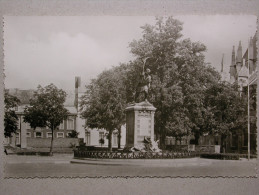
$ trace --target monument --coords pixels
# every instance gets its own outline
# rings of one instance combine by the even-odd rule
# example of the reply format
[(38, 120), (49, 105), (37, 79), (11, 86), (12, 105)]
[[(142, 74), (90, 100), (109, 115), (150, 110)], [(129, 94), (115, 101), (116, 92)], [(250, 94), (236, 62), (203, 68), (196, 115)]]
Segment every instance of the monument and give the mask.
[[(143, 146), (143, 142), (146, 140), (150, 140), (152, 143), (154, 140), (154, 116), (156, 108), (147, 100), (149, 92), (151, 80), (150, 71), (149, 69), (144, 70), (145, 63), (144, 62), (143, 71), (141, 74), (139, 83), (136, 92), (135, 98), (135, 102), (126, 107), (126, 144), (125, 148), (140, 148)], [(134, 103), (138, 101), (140, 102), (136, 103)]]
[(142, 144), (145, 138), (150, 138), (151, 141), (154, 141), (154, 116), (156, 108), (150, 103), (147, 101), (142, 101), (144, 102), (137, 103), (133, 105), (128, 106), (126, 109), (126, 147), (137, 147)]

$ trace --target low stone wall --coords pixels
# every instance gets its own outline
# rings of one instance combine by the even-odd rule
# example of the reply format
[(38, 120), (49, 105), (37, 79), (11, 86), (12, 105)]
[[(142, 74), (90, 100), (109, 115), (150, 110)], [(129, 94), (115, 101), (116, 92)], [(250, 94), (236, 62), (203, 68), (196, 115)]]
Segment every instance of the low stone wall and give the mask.
[[(54, 138), (53, 143), (53, 147), (56, 148), (68, 148), (72, 146), (73, 145), (78, 146), (79, 144), (79, 139), (77, 138)], [(51, 138), (27, 138), (27, 147), (38, 148), (49, 148), (51, 144)]]

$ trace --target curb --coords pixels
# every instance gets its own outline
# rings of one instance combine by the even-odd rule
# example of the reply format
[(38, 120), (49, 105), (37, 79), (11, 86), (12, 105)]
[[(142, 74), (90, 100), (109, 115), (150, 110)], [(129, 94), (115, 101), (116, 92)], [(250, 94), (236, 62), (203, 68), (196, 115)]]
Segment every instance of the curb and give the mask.
[(212, 163), (209, 162), (200, 162), (196, 160), (198, 159), (192, 159), (194, 160), (190, 162), (182, 161), (182, 159), (124, 159), (126, 160), (118, 159), (75, 159), (70, 161), (71, 164), (79, 164), (98, 165), (118, 166), (144, 166), (169, 166), (174, 167), (193, 166), (204, 166)]

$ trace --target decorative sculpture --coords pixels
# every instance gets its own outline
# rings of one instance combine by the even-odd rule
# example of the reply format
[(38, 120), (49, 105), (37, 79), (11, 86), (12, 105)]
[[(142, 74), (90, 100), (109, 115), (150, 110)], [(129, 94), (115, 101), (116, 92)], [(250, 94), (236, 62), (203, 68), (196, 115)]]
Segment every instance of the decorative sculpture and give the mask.
[(140, 95), (144, 93), (144, 100), (147, 101), (148, 96), (151, 82), (150, 69), (147, 68), (145, 72), (145, 64), (148, 58), (147, 57), (144, 61), (143, 68), (143, 70), (140, 76), (140, 80), (138, 84), (135, 96), (135, 102), (137, 102), (140, 96)]
[(129, 150), (132, 152), (140, 151), (141, 152), (160, 152), (163, 150), (159, 149), (158, 144), (159, 140), (155, 141), (153, 141), (149, 138), (144, 138), (143, 143), (138, 145), (138, 146), (133, 147)]

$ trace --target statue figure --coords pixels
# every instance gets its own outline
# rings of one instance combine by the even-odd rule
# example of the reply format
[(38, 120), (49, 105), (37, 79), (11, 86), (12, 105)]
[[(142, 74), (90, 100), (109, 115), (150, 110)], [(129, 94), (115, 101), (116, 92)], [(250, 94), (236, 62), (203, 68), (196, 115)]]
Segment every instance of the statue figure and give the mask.
[(150, 71), (151, 70), (147, 68), (145, 73), (143, 69), (143, 71), (140, 76), (140, 80), (137, 87), (135, 98), (135, 102), (137, 102), (138, 98), (139, 98), (140, 94), (144, 93), (144, 98), (146, 102), (147, 100), (147, 99), (149, 92), (151, 80)]

